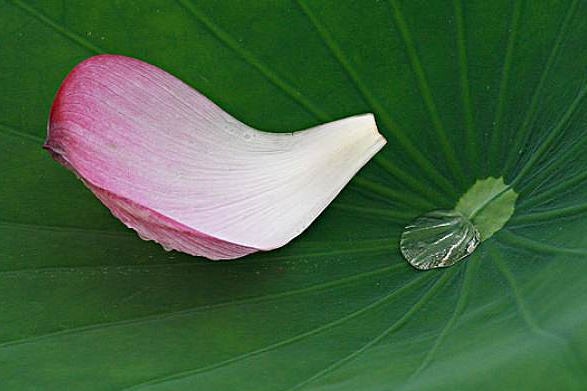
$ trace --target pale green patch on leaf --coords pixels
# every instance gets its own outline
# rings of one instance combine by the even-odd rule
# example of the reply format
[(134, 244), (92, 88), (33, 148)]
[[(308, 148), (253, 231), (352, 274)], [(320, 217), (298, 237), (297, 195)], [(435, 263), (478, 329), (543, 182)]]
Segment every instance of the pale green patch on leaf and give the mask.
[(486, 179), (477, 181), (459, 200), (455, 208), (455, 210), (460, 212), (472, 221), (481, 234), (481, 241), (485, 241), (504, 226), (514, 213), (514, 206), (519, 194), (505, 184), (503, 178), (496, 178), (490, 177)]
[(442, 210), (430, 212), (417, 218), (405, 228), (400, 241), (400, 249), (402, 254), (411, 265), (418, 269), (425, 270), (453, 265), (474, 252), (480, 242), (486, 240), (505, 225), (514, 212), (514, 207), (518, 194), (500, 178), (490, 178), (478, 181), (460, 198), (454, 210), (450, 211)]

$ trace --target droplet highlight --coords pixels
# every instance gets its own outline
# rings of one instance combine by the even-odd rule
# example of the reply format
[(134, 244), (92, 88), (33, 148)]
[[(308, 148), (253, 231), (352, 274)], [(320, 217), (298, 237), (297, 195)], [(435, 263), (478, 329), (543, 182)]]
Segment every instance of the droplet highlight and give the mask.
[(409, 263), (416, 268), (422, 270), (451, 266), (473, 253), (481, 241), (480, 233), (470, 220), (458, 211), (439, 210), (424, 214), (405, 227), (400, 239), (400, 251)]

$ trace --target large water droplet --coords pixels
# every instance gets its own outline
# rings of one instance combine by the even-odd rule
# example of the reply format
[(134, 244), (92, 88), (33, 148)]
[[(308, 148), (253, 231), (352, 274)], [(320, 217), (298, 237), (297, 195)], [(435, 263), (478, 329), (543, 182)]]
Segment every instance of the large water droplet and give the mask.
[(400, 250), (409, 263), (417, 269), (426, 270), (433, 268), (446, 267), (454, 264), (472, 253), (480, 243), (480, 233), (468, 218), (458, 211), (439, 210), (428, 213), (417, 218), (405, 228), (400, 241)]

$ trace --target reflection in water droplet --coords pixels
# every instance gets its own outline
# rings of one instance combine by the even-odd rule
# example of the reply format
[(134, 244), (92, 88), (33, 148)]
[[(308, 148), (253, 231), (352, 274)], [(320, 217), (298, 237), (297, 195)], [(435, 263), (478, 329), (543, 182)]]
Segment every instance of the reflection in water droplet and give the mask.
[(462, 214), (456, 211), (440, 210), (428, 213), (417, 218), (405, 228), (400, 241), (400, 250), (408, 262), (417, 269), (426, 270), (433, 268), (446, 267), (454, 264), (474, 252), (480, 242), (480, 234), (476, 227)]

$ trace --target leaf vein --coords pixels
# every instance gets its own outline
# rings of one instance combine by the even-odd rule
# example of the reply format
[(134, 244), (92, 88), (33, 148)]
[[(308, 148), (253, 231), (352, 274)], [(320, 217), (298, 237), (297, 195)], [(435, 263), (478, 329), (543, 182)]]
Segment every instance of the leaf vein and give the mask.
[[(126, 268), (127, 272), (129, 268), (142, 268), (144, 269), (162, 267), (192, 266), (197, 267), (213, 267), (219, 263), (213, 261), (201, 262), (192, 261), (190, 262), (170, 262), (166, 263), (147, 263), (125, 264), (101, 265), (83, 265), (63, 266), (19, 269), (0, 271), (0, 277), (7, 276), (15, 276), (26, 273), (39, 272), (51, 273), (66, 272), (85, 270), (92, 270), (108, 268)], [(298, 253), (294, 255), (290, 255), (272, 256), (271, 261), (280, 261), (299, 258), (315, 258), (328, 256), (343, 255), (362, 254), (392, 251), (398, 251), (396, 241), (392, 244), (383, 245), (368, 247), (361, 247), (344, 249), (340, 249), (329, 251), (315, 251), (308, 254)], [(253, 262), (249, 260), (249, 265)], [(361, 242), (355, 242), (356, 245)]]
[(548, 210), (541, 212), (536, 212), (512, 217), (509, 222), (513, 225), (519, 225), (531, 223), (551, 222), (554, 219), (556, 219), (574, 216), (587, 212), (587, 203), (581, 203), (575, 205)]
[(432, 92), (423, 68), (410, 31), (402, 11), (396, 0), (389, 0), (393, 10), (392, 14), (394, 22), (402, 37), (412, 70), (418, 81), (419, 89), (425, 105), (430, 115), (438, 139), (442, 150), (456, 178), (463, 185), (466, 181), (464, 172), (456, 157), (456, 153), (449, 139), (437, 109)]
[(252, 304), (264, 302), (301, 294), (324, 290), (348, 284), (369, 277), (379, 275), (404, 266), (403, 264), (399, 263), (392, 266), (388, 266), (371, 271), (349, 276), (299, 289), (279, 293), (250, 297), (209, 305), (195, 307), (159, 314), (155, 314), (126, 320), (110, 322), (106, 322), (89, 325), (22, 339), (4, 342), (0, 344), (0, 349), (26, 344), (39, 342), (44, 340), (99, 330), (147, 323), (165, 320), (205, 312), (222, 308), (247, 304)]
[(416, 285), (429, 275), (424, 275), (415, 278), (404, 286), (387, 294), (373, 302), (334, 321), (289, 338), (267, 346), (223, 361), (214, 364), (199, 368), (185, 371), (150, 380), (130, 387), (125, 388), (119, 391), (129, 391), (139, 389), (143, 387), (191, 377), (233, 364), (296, 342), (343, 324), (373, 309), (378, 307), (408, 289)]
[(587, 81), (579, 91), (577, 95), (565, 113), (555, 125), (547, 136), (539, 146), (536, 151), (528, 161), (522, 168), (512, 182), (510, 186), (513, 187), (523, 179), (530, 170), (532, 170), (539, 161), (556, 140), (559, 135), (564, 129), (567, 123), (574, 114), (587, 94)]
[(424, 293), (420, 299), (410, 307), (408, 311), (400, 318), (379, 334), (368, 342), (353, 352), (339, 359), (332, 364), (301, 382), (286, 390), (291, 391), (297, 390), (333, 372), (377, 344), (389, 335), (407, 323), (411, 317), (427, 303), (441, 287), (443, 287), (454, 274), (454, 269), (441, 274), (433, 286)]
[(499, 164), (497, 156), (501, 148), (503, 127), (502, 122), (505, 105), (506, 96), (508, 88), (511, 65), (512, 64), (519, 21), (521, 17), (523, 0), (516, 0), (511, 19), (510, 31), (507, 44), (505, 58), (501, 74), (500, 90), (496, 107), (496, 111), (493, 123), (493, 130), (491, 136), (489, 150), (489, 168), (493, 169), (495, 165)]
[(25, 140), (34, 142), (35, 144), (41, 142), (39, 143), (44, 143), (44, 140), (41, 138), (27, 133), (8, 125), (0, 123), (0, 130), (4, 131), (7, 134), (14, 136), (19, 137)]
[(216, 24), (206, 15), (194, 5), (192, 1), (188, 0), (177, 0), (179, 4), (201, 23), (221, 42), (240, 56), (244, 60), (261, 74), (275, 86), (287, 95), (301, 106), (320, 120), (325, 121), (329, 119), (329, 115), (314, 105), (309, 99), (305, 97), (294, 87), (274, 72), (264, 63), (243, 47), (228, 33)]
[(481, 260), (477, 261), (468, 260), (465, 266), (465, 272), (458, 295), (458, 299), (455, 304), (455, 308), (451, 317), (446, 324), (423, 359), (421, 363), (409, 377), (408, 382), (417, 377), (432, 361), (438, 349), (448, 334), (453, 328), (466, 306), (468, 302), (468, 298), (471, 288), (471, 282), (478, 270)]
[[(326, 29), (304, 2), (297, 0), (297, 3), (314, 27), (326, 46), (334, 57), (345, 71), (357, 90), (365, 100), (381, 118), (386, 127), (414, 160), (447, 194), (454, 195), (454, 190), (452, 185), (416, 147), (400, 128), (396, 122), (372, 94), (363, 82), (361, 78), (352, 66), (347, 58)], [(414, 185), (414, 181), (408, 178), (409, 176), (398, 168), (391, 166), (392, 162), (388, 162), (387, 167), (393, 175), (405, 183)], [(411, 187), (420, 191), (424, 190), (420, 184)], [(422, 192), (423, 195), (429, 195), (429, 190)]]
[(522, 247), (530, 251), (547, 254), (561, 254), (572, 255), (587, 256), (587, 249), (583, 248), (569, 248), (551, 245), (541, 241), (537, 241), (527, 237), (514, 233), (508, 229), (503, 229), (497, 237), (499, 241), (509, 245)]
[(31, 6), (20, 0), (7, 0), (36, 19), (52, 28), (64, 37), (68, 39), (87, 50), (97, 54), (101, 54), (105, 52), (104, 50), (61, 24), (53, 20)]
[(468, 70), (468, 65), (465, 32), (465, 22), (463, 12), (462, 0), (455, 0), (454, 4), (455, 8), (455, 15), (457, 31), (457, 43), (459, 62), (459, 67), (461, 83), (461, 94), (463, 101), (465, 125), (465, 133), (468, 156), (470, 164), (478, 161), (478, 144), (476, 141), (476, 127), (474, 118)]
[(520, 157), (520, 150), (528, 141), (530, 127), (533, 121), (538, 103), (538, 99), (542, 91), (546, 78), (550, 71), (557, 57), (560, 50), (561, 44), (572, 19), (578, 7), (579, 0), (574, 0), (568, 9), (563, 21), (559, 27), (555, 40), (546, 63), (542, 71), (538, 82), (532, 96), (530, 106), (524, 117), (522, 124), (519, 131), (514, 139), (513, 146), (513, 150), (510, 152), (505, 164), (504, 172), (509, 172)]
[(519, 312), (527, 327), (535, 334), (539, 337), (547, 341), (553, 342), (562, 347), (567, 356), (567, 360), (570, 367), (574, 368), (585, 379), (585, 370), (578, 363), (581, 361), (577, 359), (577, 354), (567, 339), (550, 331), (544, 329), (538, 324), (525, 304), (520, 292), (520, 290), (513, 274), (506, 264), (498, 247), (492, 253), (495, 264), (509, 285), (512, 292)]

